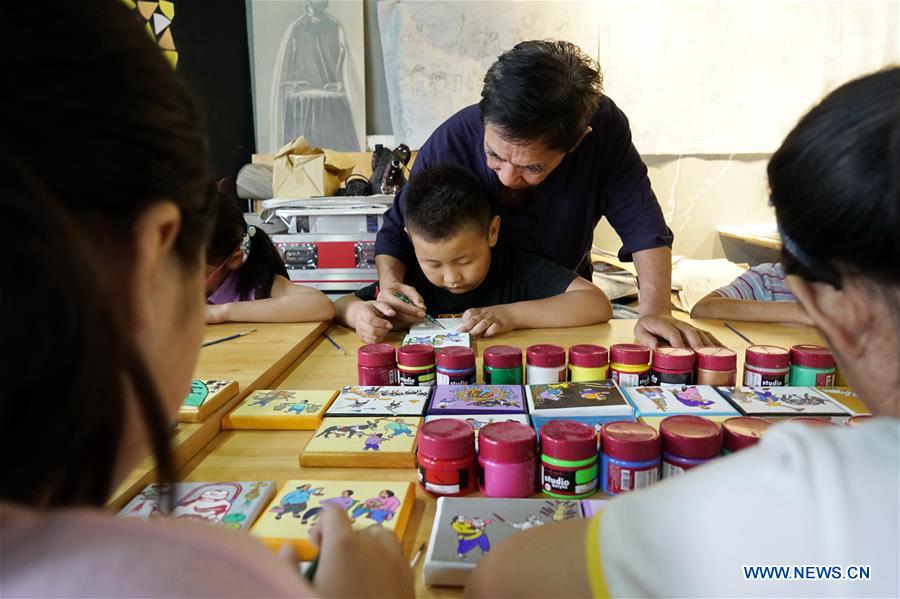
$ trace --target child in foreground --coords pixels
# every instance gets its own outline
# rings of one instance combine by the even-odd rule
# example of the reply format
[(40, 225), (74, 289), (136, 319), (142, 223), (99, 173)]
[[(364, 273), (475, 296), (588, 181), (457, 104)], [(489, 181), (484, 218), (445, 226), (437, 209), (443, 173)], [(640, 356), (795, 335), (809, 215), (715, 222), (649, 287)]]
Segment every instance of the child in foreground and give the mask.
[(691, 311), (691, 318), (732, 319), (759, 322), (796, 322), (809, 325), (813, 323), (785, 283), (785, 271), (780, 263), (764, 263), (752, 267), (729, 284), (712, 292), (700, 300)]
[[(433, 314), (463, 314), (464, 323), (458, 331), (486, 337), (518, 329), (580, 326), (604, 322), (611, 317), (611, 303), (600, 289), (572, 272), (539, 255), (497, 246), (501, 218), (493, 211), (490, 201), (479, 180), (464, 168), (452, 164), (420, 170), (408, 183), (404, 191), (406, 229), (415, 251), (415, 260), (408, 262), (405, 283), (415, 288), (423, 298), (427, 310)], [(377, 285), (373, 284), (338, 300), (335, 307), (337, 321), (354, 329), (365, 343), (379, 342), (391, 329), (403, 326), (393, 318), (398, 314), (387, 304), (377, 300)]]
[(278, 251), (267, 234), (253, 225), (247, 225), (237, 204), (224, 194), (217, 195), (217, 215), (213, 232), (207, 249), (206, 308), (206, 320), (208, 324), (233, 321), (240, 322), (304, 322), (330, 320), (334, 314), (333, 303), (319, 290), (294, 284), (289, 280), (287, 271)]

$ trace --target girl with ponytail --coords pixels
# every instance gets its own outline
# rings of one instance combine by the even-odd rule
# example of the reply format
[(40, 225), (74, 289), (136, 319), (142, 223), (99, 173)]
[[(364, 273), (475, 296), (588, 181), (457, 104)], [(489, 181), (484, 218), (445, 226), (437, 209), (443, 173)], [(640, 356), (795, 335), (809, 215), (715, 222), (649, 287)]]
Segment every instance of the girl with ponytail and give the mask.
[(206, 311), (206, 323), (217, 323), (233, 321), (248, 322), (301, 322), (330, 320), (334, 315), (333, 303), (321, 292), (312, 288), (293, 284), (288, 278), (288, 274), (281, 257), (268, 235), (262, 229), (246, 223), (236, 202), (221, 191), (216, 197), (217, 215), (210, 241), (207, 246)]

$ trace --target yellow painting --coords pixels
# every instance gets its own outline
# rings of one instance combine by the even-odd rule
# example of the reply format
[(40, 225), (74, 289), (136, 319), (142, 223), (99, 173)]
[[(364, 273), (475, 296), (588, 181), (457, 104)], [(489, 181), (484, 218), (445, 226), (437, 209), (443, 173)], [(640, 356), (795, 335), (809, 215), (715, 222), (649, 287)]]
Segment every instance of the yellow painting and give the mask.
[(338, 391), (314, 390), (263, 390), (253, 392), (233, 410), (222, 419), (222, 426), (226, 429), (266, 429), (289, 430), (315, 430), (319, 425), (325, 411), (337, 395)]
[(235, 381), (213, 380), (199, 380), (192, 380), (190, 390), (179, 410), (178, 417), (178, 422), (200, 422), (206, 419), (209, 414), (222, 406), (237, 395), (240, 385)]
[(326, 417), (308, 443), (300, 456), (300, 466), (310, 466), (389, 468), (414, 467), (416, 437), (422, 418), (403, 416), (370, 416), (366, 417)]
[(284, 543), (291, 545), (297, 558), (301, 560), (312, 560), (318, 551), (309, 539), (310, 528), (315, 524), (323, 508), (327, 505), (335, 506), (346, 512), (351, 521), (353, 528), (358, 530), (378, 525), (394, 532), (401, 541), (412, 509), (415, 495), (412, 482), (402, 482), (290, 480), (286, 482), (280, 491), (252, 528), (252, 533), (260, 538), (271, 548), (277, 552)]

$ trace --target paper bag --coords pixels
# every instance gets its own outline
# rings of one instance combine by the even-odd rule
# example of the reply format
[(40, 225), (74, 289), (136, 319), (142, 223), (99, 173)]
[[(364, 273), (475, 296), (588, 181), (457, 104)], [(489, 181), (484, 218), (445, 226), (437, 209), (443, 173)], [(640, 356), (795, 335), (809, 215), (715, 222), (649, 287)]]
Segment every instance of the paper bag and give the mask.
[(274, 157), (273, 174), (273, 198), (307, 198), (317, 196), (330, 196), (335, 194), (343, 181), (352, 173), (354, 166), (353, 160), (339, 152), (331, 150), (311, 147), (302, 135), (280, 149)]

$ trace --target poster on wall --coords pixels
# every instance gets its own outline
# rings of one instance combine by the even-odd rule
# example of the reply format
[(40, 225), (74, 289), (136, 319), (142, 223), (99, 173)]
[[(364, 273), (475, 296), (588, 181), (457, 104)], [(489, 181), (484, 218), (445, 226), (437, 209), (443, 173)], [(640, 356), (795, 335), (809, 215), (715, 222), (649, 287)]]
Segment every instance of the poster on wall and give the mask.
[(247, 12), (257, 152), (270, 153), (303, 134), (311, 145), (343, 151), (361, 151), (365, 149), (364, 28), (363, 0), (247, 0)]
[(478, 2), (455, 2), (382, 0), (378, 5), (378, 20), (384, 59), (385, 73), (393, 131), (396, 141), (406, 143), (412, 148), (419, 148), (438, 125), (460, 109), (479, 101), (485, 73), (500, 54), (522, 41), (534, 39), (563, 39), (573, 42), (593, 58), (597, 59), (597, 22), (585, 17), (592, 2), (582, 1), (561, 2), (547, 1), (521, 2), (486, 1)]

